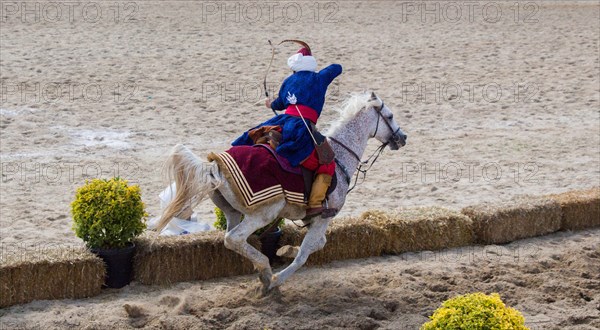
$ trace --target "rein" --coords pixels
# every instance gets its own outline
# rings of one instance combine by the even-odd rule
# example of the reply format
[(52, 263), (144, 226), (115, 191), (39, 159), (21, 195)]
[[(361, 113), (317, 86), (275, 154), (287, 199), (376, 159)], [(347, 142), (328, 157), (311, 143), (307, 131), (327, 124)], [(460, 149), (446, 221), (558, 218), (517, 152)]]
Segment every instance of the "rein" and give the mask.
[(335, 142), (341, 146), (347, 151), (356, 159), (361, 163), (362, 162), (359, 155), (347, 146), (338, 140), (332, 137), (327, 137), (334, 142)]
[[(362, 174), (362, 178), (361, 183), (366, 179), (366, 175), (382, 153), (384, 149), (389, 143), (383, 143), (363, 162), (358, 155), (352, 150), (347, 146), (338, 140), (331, 137), (327, 137), (331, 140), (341, 146), (357, 159), (359, 163), (356, 169), (356, 172), (354, 182), (348, 190), (346, 194), (350, 193), (357, 185), (360, 174)], [(348, 182), (349, 186), (352, 180), (345, 166), (344, 166), (336, 159), (336, 165), (342, 165), (342, 170), (346, 178), (347, 184)]]
[[(378, 159), (383, 152), (385, 148), (389, 143), (389, 142), (382, 143), (365, 161), (362, 161), (360, 156), (348, 146), (334, 137), (328, 136), (327, 138), (340, 146), (352, 155), (358, 162), (354, 182), (351, 187), (352, 179), (345, 165), (341, 163), (337, 157), (334, 160), (338, 168), (341, 170), (345, 177), (349, 188), (346, 193), (347, 196), (357, 185), (360, 174), (362, 174), (362, 179), (361, 183), (365, 181), (367, 173)], [(384, 121), (390, 130), (393, 131), (393, 136), (401, 129), (393, 130), (392, 127), (386, 119), (381, 113), (384, 106), (383, 101), (380, 107), (375, 109), (379, 115), (375, 132), (372, 137), (376, 135), (378, 131), (380, 118)], [(311, 222), (303, 225), (298, 225), (295, 221), (291, 220), (295, 225), (302, 228), (310, 226)]]
[[(382, 143), (365, 161), (361, 160), (360, 156), (349, 147), (340, 141), (332, 137), (327, 137), (332, 141), (339, 145), (347, 151), (359, 162), (356, 171), (354, 182), (347, 192), (348, 195), (357, 185), (360, 174), (362, 174), (362, 178), (361, 183), (365, 181), (367, 173), (372, 167), (382, 153), (384, 149), (389, 143), (389, 142)], [(381, 112), (384, 107), (383, 101), (380, 107), (375, 109), (379, 116), (374, 134), (370, 137), (376, 136), (379, 126), (380, 118), (386, 124), (394, 136), (400, 129), (393, 130), (392, 127)], [(344, 166), (336, 159), (336, 164), (340, 165), (343, 172), (346, 177), (346, 180), (349, 186), (352, 180), (345, 166)]]

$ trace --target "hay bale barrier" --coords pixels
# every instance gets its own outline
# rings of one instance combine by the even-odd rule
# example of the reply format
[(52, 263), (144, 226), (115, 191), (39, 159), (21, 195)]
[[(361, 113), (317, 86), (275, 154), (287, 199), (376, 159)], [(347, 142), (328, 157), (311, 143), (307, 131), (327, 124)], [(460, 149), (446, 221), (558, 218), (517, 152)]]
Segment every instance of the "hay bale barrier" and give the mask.
[(561, 230), (581, 230), (600, 226), (600, 188), (596, 187), (591, 189), (583, 190), (571, 191), (560, 194), (548, 195), (549, 198), (559, 203), (562, 210)]
[[(474, 239), (471, 220), (459, 212), (437, 207), (402, 209), (394, 213), (389, 213), (378, 211), (368, 211), (358, 218), (348, 218), (333, 221), (327, 231), (327, 242), (323, 250), (316, 252), (309, 257), (307, 265), (320, 265), (336, 260), (357, 259), (378, 256), (384, 254), (399, 254), (404, 252), (426, 250), (434, 250), (467, 245), (473, 243)], [(283, 230), (281, 245), (299, 246), (306, 233), (306, 229), (299, 230), (291, 226), (286, 226)]]
[(362, 221), (371, 223), (385, 233), (383, 252), (389, 254), (397, 254), (408, 252), (427, 250), (437, 250), (468, 245), (474, 243), (474, 237), (471, 219), (459, 212), (439, 207), (417, 207), (400, 209), (390, 214), (379, 211), (370, 211), (363, 213), (361, 217)]
[(506, 202), (495, 204), (487, 203), (464, 208), (461, 212), (473, 220), (473, 226), (476, 238), (476, 243), (487, 244), (502, 244), (514, 241), (520, 239), (544, 235), (558, 231), (561, 227), (562, 212), (559, 204), (554, 200), (548, 198), (526, 197), (520, 197)]
[[(137, 238), (135, 242), (137, 247), (134, 259), (134, 279), (144, 284), (168, 284), (178, 282), (196, 280), (203, 280), (220, 277), (249, 274), (254, 272), (253, 265), (247, 259), (228, 249), (224, 245), (224, 231), (209, 231), (199, 233), (176, 236), (162, 236), (158, 237), (149, 235)], [(253, 234), (248, 241), (255, 247), (260, 250), (260, 241)]]
[[(323, 249), (312, 254), (307, 261), (307, 265), (320, 265), (337, 260), (356, 259), (379, 256), (383, 253), (385, 233), (379, 228), (370, 223), (353, 218), (345, 218), (332, 221), (326, 233), (327, 241)], [(301, 244), (307, 230), (305, 229), (299, 229), (295, 226), (285, 226), (280, 241), (281, 246), (287, 245), (298, 246)]]
[[(427, 250), (436, 250), (477, 244), (502, 244), (520, 239), (548, 234), (560, 230), (579, 230), (600, 226), (600, 188), (596, 188), (541, 197), (522, 197), (498, 204), (484, 204), (468, 207), (459, 212), (439, 207), (424, 207), (400, 209), (391, 213), (376, 211), (365, 212), (358, 218), (337, 219), (332, 222), (327, 232), (327, 243), (323, 249), (310, 256), (307, 265), (319, 265), (338, 260), (354, 259)], [(4, 248), (0, 256), (0, 308), (42, 299), (73, 299), (89, 297), (99, 294), (104, 281), (105, 267), (104, 262), (83, 247), (35, 250), (16, 250), (6, 253)], [(200, 280), (256, 273), (248, 260), (225, 247), (223, 242), (224, 234), (220, 230), (177, 236), (158, 237), (153, 234), (147, 234), (136, 239), (136, 253), (134, 257), (134, 279), (144, 284), (161, 285), (185, 281)], [(299, 229), (295, 226), (284, 226), (280, 245), (300, 246), (307, 229)], [(248, 241), (259, 250), (261, 241), (254, 235)]]
[(60, 299), (72, 299), (90, 297), (99, 294), (104, 281), (105, 271), (104, 262), (86, 249), (82, 248), (58, 248), (31, 251), (25, 250), (2, 255), (0, 262), (0, 308), (26, 303), (35, 300)]

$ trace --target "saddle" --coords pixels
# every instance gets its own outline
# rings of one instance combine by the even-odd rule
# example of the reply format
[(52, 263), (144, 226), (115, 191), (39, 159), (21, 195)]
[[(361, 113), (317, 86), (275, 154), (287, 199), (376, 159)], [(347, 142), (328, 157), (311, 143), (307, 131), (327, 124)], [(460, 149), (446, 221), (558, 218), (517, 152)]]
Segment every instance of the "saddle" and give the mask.
[[(292, 167), (287, 160), (276, 153), (276, 148), (281, 143), (282, 135), (282, 128), (279, 126), (263, 126), (249, 131), (249, 136), (253, 141), (255, 145), (261, 145), (266, 147), (277, 160), (282, 169), (288, 172), (303, 176), (304, 186), (304, 201), (308, 202), (312, 188), (313, 182), (316, 176), (316, 172), (307, 169), (301, 166), (297, 168)], [(318, 131), (313, 123), (311, 123), (312, 134), (316, 141), (315, 147), (319, 160), (319, 164), (326, 164), (334, 161), (335, 155), (325, 136)], [(328, 196), (337, 187), (337, 176), (334, 172), (331, 183), (326, 194)]]
[[(248, 134), (254, 144), (269, 144), (275, 151), (281, 142), (282, 136), (282, 127), (274, 125), (272, 126), (262, 126), (249, 131)], [(320, 133), (316, 128), (315, 124), (311, 122), (310, 126), (312, 135), (314, 138), (316, 143), (314, 144), (320, 164), (327, 164), (335, 160), (335, 155), (330, 145), (325, 136)]]
[(281, 131), (282, 133), (282, 128), (279, 126), (264, 126), (251, 130), (248, 133), (249, 137), (251, 138), (255, 145), (258, 144), (267, 144), (271, 146), (274, 150), (278, 147), (281, 142), (282, 136)]
[[(291, 166), (287, 160), (278, 154), (268, 144), (262, 143), (264, 144), (255, 144), (254, 147), (262, 147), (269, 151), (271, 154), (277, 161), (280, 167), (285, 171), (291, 174), (300, 175), (302, 176), (304, 184), (304, 203), (308, 202), (312, 188), (313, 182), (316, 176), (315, 171), (311, 171), (301, 166), (295, 167)], [(328, 189), (326, 195), (328, 196), (336, 188), (337, 184), (337, 175), (338, 174), (334, 173), (331, 184)]]

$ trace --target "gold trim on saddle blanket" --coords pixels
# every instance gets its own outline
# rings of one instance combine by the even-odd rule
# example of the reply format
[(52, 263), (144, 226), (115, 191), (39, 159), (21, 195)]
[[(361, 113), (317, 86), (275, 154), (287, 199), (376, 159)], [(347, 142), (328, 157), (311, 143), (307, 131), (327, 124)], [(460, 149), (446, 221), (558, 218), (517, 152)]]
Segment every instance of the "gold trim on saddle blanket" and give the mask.
[(253, 208), (262, 203), (275, 199), (283, 197), (288, 203), (305, 206), (304, 195), (305, 194), (286, 190), (279, 184), (269, 187), (257, 192), (253, 192), (242, 172), (233, 158), (230, 154), (224, 152), (219, 154), (211, 153), (207, 157), (209, 161), (217, 161), (219, 167), (225, 178), (234, 189), (239, 198), (244, 201), (246, 207)]

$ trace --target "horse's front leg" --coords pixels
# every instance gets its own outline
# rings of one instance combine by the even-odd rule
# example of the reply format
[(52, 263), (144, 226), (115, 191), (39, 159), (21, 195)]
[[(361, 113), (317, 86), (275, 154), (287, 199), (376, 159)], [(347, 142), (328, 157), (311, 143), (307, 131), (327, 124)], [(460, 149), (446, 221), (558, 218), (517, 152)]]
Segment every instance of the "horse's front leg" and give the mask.
[(304, 238), (296, 256), (291, 264), (283, 270), (274, 275), (269, 289), (271, 289), (281, 285), (305, 263), (310, 255), (311, 254), (323, 248), (326, 242), (326, 230), (332, 218), (328, 218), (314, 217), (305, 237)]
[(243, 221), (226, 233), (224, 240), (225, 247), (236, 252), (250, 260), (259, 272), (259, 278), (263, 285), (263, 294), (266, 294), (271, 284), (272, 272), (268, 257), (263, 254), (252, 246), (247, 241), (248, 237), (257, 230), (265, 226), (270, 223), (270, 218), (265, 217), (251, 216), (247, 215), (244, 221)]

